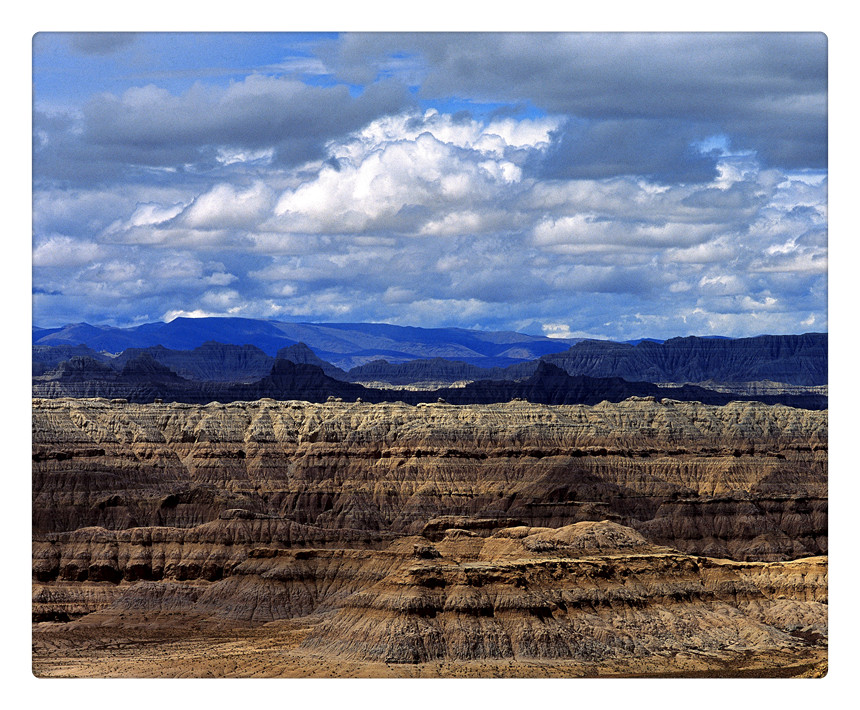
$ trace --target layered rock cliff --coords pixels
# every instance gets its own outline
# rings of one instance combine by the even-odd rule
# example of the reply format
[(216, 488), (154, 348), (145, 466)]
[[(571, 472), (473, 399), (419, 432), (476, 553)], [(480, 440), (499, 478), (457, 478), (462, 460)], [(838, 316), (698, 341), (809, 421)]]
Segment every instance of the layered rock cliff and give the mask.
[[(507, 675), (528, 675), (534, 667), (548, 674), (703, 672), (737, 674), (752, 664), (765, 675), (787, 664), (792, 673), (823, 673), (827, 628), (827, 412), (741, 401), (722, 406), (647, 397), (587, 405), (548, 406), (524, 402), (484, 405), (279, 401), (273, 399), (205, 405), (60, 398), (33, 400), (33, 585), (34, 667), (38, 674), (56, 666), (63, 652), (73, 654), (63, 674), (127, 675), (244, 674), (262, 672), (242, 650), (226, 665), (210, 665), (218, 638), (227, 633), (231, 644), (250, 643), (267, 675), (331, 673), (339, 667), (374, 676), (400, 667), (469, 669), (504, 668)], [(176, 644), (194, 637), (201, 656), (180, 663)]]
[(686, 555), (654, 546), (628, 528), (607, 522), (574, 524), (559, 529), (507, 528), (487, 539), (470, 538), (452, 530), (445, 539), (432, 545), (408, 538), (397, 543), (407, 555), (375, 584), (369, 585), (338, 603), (339, 609), (305, 645), (309, 649), (346, 657), (398, 663), (424, 663), (436, 660), (513, 659), (635, 659), (657, 653), (766, 651), (805, 643), (791, 634), (798, 631), (826, 639), (826, 560), (817, 558), (782, 564), (739, 564)]
[[(826, 643), (827, 559), (818, 557), (782, 563), (741, 563), (683, 554), (651, 543), (631, 529), (607, 521), (583, 522), (556, 529), (521, 526), (500, 529), (486, 538), (456, 527), (434, 542), (422, 536), (402, 537), (376, 549), (287, 549), (275, 538), (270, 546), (253, 546), (248, 536), (234, 537), (242, 551), (219, 549), (207, 559), (232, 560), (222, 574), (196, 577), (177, 565), (161, 581), (125, 581), (117, 584), (73, 583), (36, 584), (34, 612), (41, 619), (70, 620), (77, 630), (159, 624), (238, 628), (315, 615), (320, 621), (294, 652), (316, 657), (394, 664), (488, 660), (605, 662), (612, 659), (630, 664), (630, 672), (650, 657), (693, 653), (716, 662), (748, 655), (775, 652), (803, 654)], [(196, 529), (185, 536), (197, 549), (208, 534)], [(203, 570), (199, 553), (191, 570)], [(75, 545), (69, 537), (59, 544)], [(138, 533), (139, 548), (145, 535)]]
[(235, 382), (259, 380), (270, 372), (274, 359), (255, 346), (249, 345), (232, 345), (209, 341), (191, 350), (175, 350), (159, 346), (144, 348), (127, 348), (113, 361), (114, 367), (121, 368), (128, 362), (143, 356), (150, 357), (171, 370), (182, 378), (194, 381)]
[[(739, 394), (786, 394), (788, 385), (806, 387), (827, 385), (827, 335), (814, 333), (801, 335), (771, 335), (740, 339), (690, 337), (674, 338), (664, 342), (642, 341), (636, 344), (594, 340), (582, 340), (565, 351), (543, 355), (540, 359), (494, 368), (437, 358), (394, 363), (376, 360), (350, 370), (348, 376), (351, 381), (364, 382), (377, 381), (400, 385), (421, 381), (504, 380), (522, 380), (534, 375), (541, 363), (555, 365), (571, 375), (598, 378), (620, 378), (633, 382), (698, 383), (709, 389), (721, 389), (720, 383), (752, 383), (746, 387), (735, 386), (725, 390)], [(771, 387), (754, 387), (756, 381), (771, 381)], [(806, 394), (795, 389), (795, 394)]]
[(633, 399), (616, 404), (553, 407), (522, 402), (480, 406), (282, 402), (270, 400), (205, 405), (111, 403), (106, 400), (33, 400), (33, 529), (36, 536), (94, 526), (117, 530), (137, 526), (193, 526), (215, 520), (227, 509), (239, 509), (325, 528), (417, 533), (433, 518), (446, 515), (515, 519), (532, 526), (556, 527), (584, 520), (609, 519), (644, 531), (652, 540), (690, 552), (743, 559), (784, 559), (826, 552), (827, 413), (739, 402), (720, 407), (666, 400)]

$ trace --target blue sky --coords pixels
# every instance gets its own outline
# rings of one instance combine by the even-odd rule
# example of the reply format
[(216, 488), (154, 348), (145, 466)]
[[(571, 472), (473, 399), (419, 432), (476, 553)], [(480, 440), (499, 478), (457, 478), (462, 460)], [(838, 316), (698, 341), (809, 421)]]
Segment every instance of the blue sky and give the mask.
[(126, 325), (187, 315), (231, 315), (289, 320), (389, 322), (406, 325), (511, 329), (557, 336), (627, 338), (717, 334), (735, 336), (827, 330), (827, 40), (823, 34), (547, 34), (41, 34), (33, 40), (33, 321), (42, 327), (82, 321)]

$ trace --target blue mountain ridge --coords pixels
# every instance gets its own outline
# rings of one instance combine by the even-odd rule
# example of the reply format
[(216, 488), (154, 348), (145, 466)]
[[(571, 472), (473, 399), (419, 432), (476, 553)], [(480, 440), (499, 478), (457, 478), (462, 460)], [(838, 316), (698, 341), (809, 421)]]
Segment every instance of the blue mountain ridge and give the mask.
[[(494, 366), (503, 366), (566, 350), (575, 340), (556, 339), (513, 332), (483, 331), (454, 328), (425, 328), (369, 323), (291, 323), (259, 319), (213, 317), (209, 318), (178, 318), (167, 323), (148, 323), (133, 327), (95, 326), (85, 323), (72, 324), (59, 328), (33, 329), (33, 345), (85, 345), (98, 352), (118, 353), (129, 348), (143, 348), (160, 345), (175, 350), (192, 349), (210, 341), (236, 345), (254, 345), (272, 357), (283, 348), (304, 342), (321, 358), (345, 369), (377, 359), (402, 362), (418, 358), (442, 357)], [(513, 348), (517, 356), (506, 355)]]

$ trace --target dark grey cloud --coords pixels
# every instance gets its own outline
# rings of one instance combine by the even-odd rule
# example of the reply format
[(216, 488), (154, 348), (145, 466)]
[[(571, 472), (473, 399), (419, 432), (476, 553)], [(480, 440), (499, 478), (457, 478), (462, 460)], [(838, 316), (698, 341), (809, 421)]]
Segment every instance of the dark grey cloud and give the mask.
[[(730, 135), (733, 148), (755, 150), (765, 163), (789, 168), (826, 166), (827, 37), (820, 33), (749, 33), (479, 34), (426, 34), (411, 35), (379, 34), (350, 35), (322, 50), (324, 57), (346, 81), (366, 81), (391, 64), (392, 57), (399, 56), (404, 78), (420, 77), (420, 95), (425, 98), (456, 96), (479, 101), (529, 102), (547, 112), (612, 123), (608, 131), (618, 136), (619, 121), (651, 121), (629, 125), (634, 135), (640, 135), (644, 126), (651, 125), (657, 142), (665, 146), (670, 126), (683, 121), (697, 130), (681, 132), (669, 154), (680, 155), (691, 138), (701, 140), (716, 132)], [(636, 150), (629, 164), (615, 164), (616, 169), (637, 174), (646, 155)], [(690, 171), (690, 159), (676, 160), (681, 175)], [(704, 179), (704, 163), (692, 174)]]
[(69, 34), (69, 39), (72, 49), (82, 54), (89, 55), (107, 55), (120, 50), (134, 43), (137, 37), (137, 33), (127, 32), (82, 32)]
[[(187, 164), (214, 165), (214, 149), (198, 148), (187, 146), (163, 147), (117, 146), (94, 145), (82, 139), (79, 118), (68, 114), (47, 114), (35, 109), (33, 118), (34, 134), (33, 165), (34, 185), (61, 184), (70, 187), (102, 185), (112, 185), (143, 180), (154, 183), (175, 180), (177, 172), (184, 172)], [(170, 168), (170, 176), (160, 175), (151, 168)]]
[(717, 210), (724, 214), (734, 214), (739, 219), (747, 219), (749, 211), (761, 206), (763, 196), (760, 187), (754, 184), (739, 182), (725, 188), (710, 187), (695, 191), (681, 200), (681, 204), (701, 210)]
[(320, 142), (361, 127), (376, 117), (401, 110), (412, 103), (403, 88), (391, 83), (372, 84), (354, 98), (346, 86), (316, 87), (293, 80), (251, 75), (244, 82), (232, 84), (226, 89), (208, 87), (198, 84), (181, 96), (175, 96), (152, 85), (131, 90), (120, 96), (107, 94), (96, 97), (84, 107), (84, 138), (89, 144), (154, 150), (190, 146), (232, 145), (237, 146), (287, 146), (294, 141), (310, 140)]
[(538, 156), (528, 167), (533, 174), (546, 178), (583, 178), (598, 179), (624, 175), (641, 175), (658, 181), (707, 182), (715, 178), (718, 156), (701, 153), (691, 145), (710, 133), (699, 125), (689, 125), (674, 119), (648, 119), (634, 118), (626, 120), (568, 120), (555, 134), (552, 146), (545, 156)]
[(103, 94), (92, 97), (83, 107), (80, 115), (34, 111), (34, 168), (37, 179), (51, 179), (83, 183), (138, 178), (158, 182), (158, 174), (147, 171), (152, 168), (170, 168), (173, 181), (177, 172), (216, 170), (219, 165), (216, 156), (220, 148), (271, 148), (273, 165), (288, 166), (325, 157), (325, 142), (355, 130), (382, 115), (396, 113), (414, 104), (414, 99), (401, 84), (386, 81), (368, 86), (355, 97), (346, 86), (318, 87), (287, 79), (252, 75), (225, 88), (197, 84), (179, 96), (153, 85), (131, 88), (121, 95)]

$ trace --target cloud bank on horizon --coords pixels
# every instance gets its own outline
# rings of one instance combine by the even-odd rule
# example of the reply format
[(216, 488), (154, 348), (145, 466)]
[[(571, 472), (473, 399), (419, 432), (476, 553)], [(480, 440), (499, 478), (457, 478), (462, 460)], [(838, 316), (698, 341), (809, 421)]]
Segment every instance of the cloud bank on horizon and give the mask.
[(635, 338), (717, 334), (735, 336), (827, 330), (827, 39), (819, 33), (765, 34), (85, 34), (42, 33), (33, 42), (33, 320), (44, 327), (82, 321), (123, 326), (175, 317), (212, 315), (514, 330), (560, 337)]

